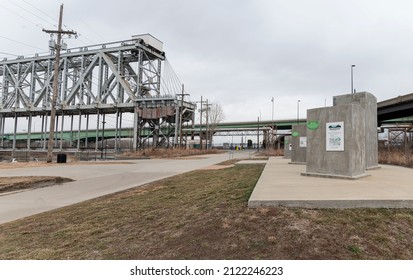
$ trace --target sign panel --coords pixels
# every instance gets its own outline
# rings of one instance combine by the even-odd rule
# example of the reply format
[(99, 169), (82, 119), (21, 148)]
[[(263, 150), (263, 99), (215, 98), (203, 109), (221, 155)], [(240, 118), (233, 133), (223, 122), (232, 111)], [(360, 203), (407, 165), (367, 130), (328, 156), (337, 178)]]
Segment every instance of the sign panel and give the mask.
[(300, 141), (299, 146), (302, 148), (306, 148), (307, 146), (307, 137), (300, 137)]
[(326, 123), (326, 151), (344, 151), (344, 122), (332, 122), (330, 123)]
[(308, 121), (307, 124), (307, 128), (311, 130), (316, 130), (319, 126), (319, 122), (317, 121)]

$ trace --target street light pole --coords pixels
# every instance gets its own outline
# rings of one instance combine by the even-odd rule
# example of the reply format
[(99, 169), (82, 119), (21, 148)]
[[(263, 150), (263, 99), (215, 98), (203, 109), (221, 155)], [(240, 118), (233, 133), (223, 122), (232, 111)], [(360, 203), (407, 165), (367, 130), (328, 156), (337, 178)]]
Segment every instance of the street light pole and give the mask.
[(274, 120), (274, 98), (273, 96), (271, 100), (272, 104), (272, 119), (271, 119), (273, 124)]
[(354, 91), (353, 82), (353, 69), (355, 66), (356, 65), (351, 65), (351, 93), (355, 93), (352, 91)]
[(272, 127), (271, 134), (271, 146), (273, 149), (274, 141), (274, 98), (273, 96), (271, 100), (272, 104), (272, 112), (271, 127)]
[(202, 117), (203, 107), (202, 109), (203, 105), (203, 98), (201, 95), (200, 115), (200, 130), (199, 134), (200, 140), (200, 150), (202, 150), (202, 143), (203, 145), (202, 140)]
[(297, 103), (297, 124), (299, 124), (299, 105), (301, 100), (298, 100)]
[(260, 118), (258, 115), (258, 119), (257, 134), (257, 152), (259, 152), (259, 134), (260, 122)]

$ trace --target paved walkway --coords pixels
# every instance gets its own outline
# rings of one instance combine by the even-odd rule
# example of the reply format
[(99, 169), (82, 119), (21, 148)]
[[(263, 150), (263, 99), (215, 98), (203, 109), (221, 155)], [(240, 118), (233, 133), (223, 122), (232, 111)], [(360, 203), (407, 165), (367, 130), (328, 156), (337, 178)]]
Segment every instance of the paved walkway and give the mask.
[(308, 177), (299, 175), (306, 170), (306, 165), (287, 164), (291, 160), (278, 157), (271, 157), (268, 161), (264, 170), (249, 200), (249, 207), (272, 206), (299, 207), (308, 208), (363, 208), (367, 207), (376, 208), (413, 208), (413, 169), (386, 165), (381, 165), (380, 169), (368, 171), (371, 176), (366, 177), (355, 181), (350, 180)]
[(206, 167), (233, 158), (241, 158), (248, 157), (248, 153), (244, 152), (235, 152), (231, 154), (227, 153), (214, 155), (205, 155), (183, 159), (161, 159), (124, 161), (126, 164), (115, 163), (80, 165), (60, 165), (47, 167), (29, 168), (4, 169), (0, 170), (0, 176), (58, 176), (70, 178), (77, 181), (49, 187), (0, 196), (0, 224), (15, 220), (32, 215), (77, 203), (90, 199), (113, 193), (179, 174)]

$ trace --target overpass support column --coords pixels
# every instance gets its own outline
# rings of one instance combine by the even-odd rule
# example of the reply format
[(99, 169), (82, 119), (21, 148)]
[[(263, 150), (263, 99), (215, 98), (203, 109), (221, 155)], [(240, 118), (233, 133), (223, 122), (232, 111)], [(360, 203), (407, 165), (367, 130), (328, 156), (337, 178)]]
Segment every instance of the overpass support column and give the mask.
[[(119, 115), (119, 132), (120, 130), (119, 135), (120, 135), (119, 138), (121, 140), (122, 133), (122, 112), (120, 112)], [(121, 141), (120, 142), (119, 147), (120, 151), (122, 148), (122, 141)]]
[(12, 155), (11, 155), (13, 159), (15, 157), (16, 141), (16, 137), (17, 129), (18, 119), (17, 114), (15, 114), (14, 129), (13, 142), (12, 151)]
[(28, 122), (27, 134), (28, 132), (27, 141), (27, 148), (30, 152), (31, 146), (30, 148), (31, 139), (32, 123), (32, 115), (30, 112)]
[(119, 110), (117, 110), (116, 113), (115, 134), (114, 147), (115, 153), (117, 152), (118, 144), (119, 132), (118, 128), (119, 124)]
[(135, 105), (134, 112), (134, 116), (133, 133), (133, 150), (135, 150), (136, 151), (138, 147), (138, 132), (139, 118), (138, 109), (137, 105)]
[(65, 117), (63, 112), (62, 111), (61, 124), (60, 138), (60, 142), (59, 147), (61, 152), (63, 148), (63, 135), (64, 125), (64, 121)]
[(98, 152), (98, 148), (99, 132), (99, 127), (100, 117), (100, 113), (98, 109), (97, 116), (96, 132), (95, 143), (95, 152)]
[(0, 143), (1, 147), (4, 147), (4, 126), (3, 119), (4, 119), (1, 113), (0, 116)]
[(178, 147), (179, 145), (178, 137), (180, 129), (180, 107), (177, 103), (175, 110), (175, 124), (174, 141), (174, 147)]
[(47, 113), (44, 115), (42, 115), (42, 126), (41, 131), (42, 137), (41, 135), (42, 139), (42, 147), (44, 151), (46, 148), (46, 141), (47, 143), (46, 136), (47, 119)]
[(87, 114), (86, 117), (86, 130), (85, 143), (85, 147), (87, 150), (88, 146), (88, 139), (89, 123), (89, 114)]
[(80, 142), (81, 134), (80, 136), (81, 132), (81, 119), (82, 115), (80, 110), (79, 109), (79, 114), (78, 118), (79, 116), (78, 128), (77, 143), (77, 150), (79, 153), (80, 149)]

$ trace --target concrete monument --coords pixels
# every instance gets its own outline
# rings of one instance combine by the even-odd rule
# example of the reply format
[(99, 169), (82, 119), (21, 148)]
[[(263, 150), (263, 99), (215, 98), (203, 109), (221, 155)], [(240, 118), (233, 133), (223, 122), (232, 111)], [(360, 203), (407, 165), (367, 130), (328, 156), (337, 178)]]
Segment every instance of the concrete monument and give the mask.
[(291, 143), (292, 137), (290, 136), (285, 136), (284, 139), (284, 158), (289, 159), (291, 159), (292, 144)]
[(333, 106), (337, 106), (354, 103), (359, 104), (365, 111), (364, 117), (365, 121), (365, 133), (366, 163), (366, 169), (373, 169), (378, 168), (378, 144), (377, 121), (377, 101), (376, 97), (372, 94), (368, 92), (358, 92), (358, 93), (342, 95), (333, 97)]
[(366, 113), (364, 108), (360, 104), (354, 103), (343, 105), (339, 105), (331, 107), (311, 109), (307, 111), (307, 148), (306, 159), (307, 163), (306, 170), (302, 175), (307, 176), (313, 176), (337, 178), (350, 179), (357, 179), (366, 176), (366, 134), (365, 123)]
[(292, 146), (291, 155), (291, 163), (294, 164), (304, 164), (306, 163), (306, 159), (307, 137), (307, 125), (305, 124), (299, 124), (295, 125), (292, 125), (292, 138), (291, 142)]

